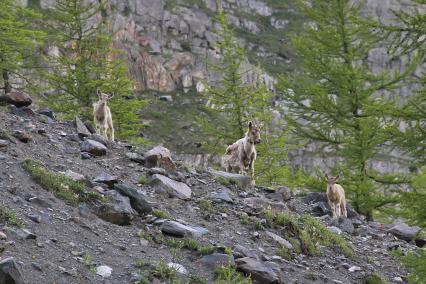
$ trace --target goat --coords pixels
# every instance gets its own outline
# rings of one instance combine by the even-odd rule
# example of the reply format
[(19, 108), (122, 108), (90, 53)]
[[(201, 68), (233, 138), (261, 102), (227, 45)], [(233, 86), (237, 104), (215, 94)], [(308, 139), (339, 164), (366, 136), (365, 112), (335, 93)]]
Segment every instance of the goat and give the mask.
[(343, 216), (347, 217), (346, 203), (345, 194), (344, 190), (342, 186), (336, 183), (336, 182), (339, 178), (339, 176), (334, 177), (332, 176), (328, 176), (326, 173), (325, 175), (327, 182), (327, 189), (326, 193), (328, 201), (329, 204), (333, 213), (333, 218), (337, 218), (343, 215)]
[(248, 130), (245, 136), (226, 148), (226, 153), (222, 157), (222, 165), (227, 172), (231, 172), (235, 169), (239, 169), (239, 174), (246, 174), (245, 170), (248, 169), (250, 170), (250, 174), (252, 181), (252, 185), (256, 184), (255, 183), (254, 176), (254, 163), (257, 157), (255, 145), (261, 142), (260, 133), (262, 126), (260, 123), (253, 123), (251, 120), (248, 125)]
[[(107, 101), (111, 99), (114, 95), (110, 95), (102, 93), (97, 90), (97, 95), (99, 100), (93, 104), (93, 109), (94, 123), (96, 127), (96, 132), (104, 137), (109, 141), (114, 142), (115, 137), (114, 136), (114, 129), (113, 125), (112, 116), (110, 109), (107, 105)], [(108, 136), (108, 131), (109, 133), (109, 139)]]

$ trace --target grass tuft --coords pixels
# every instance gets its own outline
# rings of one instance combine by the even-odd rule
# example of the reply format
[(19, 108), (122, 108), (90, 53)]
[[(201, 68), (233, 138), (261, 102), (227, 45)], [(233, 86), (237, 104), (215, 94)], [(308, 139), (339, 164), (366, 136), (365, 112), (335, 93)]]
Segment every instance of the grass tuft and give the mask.
[(49, 170), (45, 167), (38, 161), (28, 159), (23, 162), (23, 167), (31, 176), (36, 182), (46, 190), (52, 192), (56, 197), (64, 200), (69, 203), (73, 205), (83, 202), (87, 202), (95, 200), (103, 201), (103, 196), (96, 192), (85, 192), (85, 186), (82, 182), (76, 181), (62, 174), (56, 173)]
[(237, 271), (236, 271), (235, 267), (234, 267), (230, 265), (226, 265), (228, 266), (223, 266), (216, 269), (215, 272), (215, 284), (229, 284), (233, 283), (238, 284), (251, 284), (252, 282), (251, 278), (249, 276), (245, 276), (241, 273)]
[[(271, 228), (281, 228), (281, 233), (283, 237), (291, 241), (295, 252), (298, 253), (302, 252), (308, 255), (317, 256), (321, 254), (318, 245), (329, 247), (336, 247), (347, 257), (353, 257), (353, 252), (343, 237), (334, 233), (329, 230), (319, 221), (313, 217), (308, 215), (296, 216), (286, 212), (281, 212), (277, 213), (269, 210), (265, 210), (261, 213), (266, 220), (266, 225)], [(280, 251), (285, 256), (287, 252)]]
[(153, 216), (154, 216), (158, 218), (165, 219), (170, 219), (171, 217), (169, 213), (165, 211), (161, 210), (155, 210), (152, 212)]
[(18, 218), (13, 210), (6, 206), (2, 205), (0, 205), (0, 222), (1, 224), (5, 224), (10, 226), (14, 226), (21, 227), (22, 225), (22, 221), (19, 219)]

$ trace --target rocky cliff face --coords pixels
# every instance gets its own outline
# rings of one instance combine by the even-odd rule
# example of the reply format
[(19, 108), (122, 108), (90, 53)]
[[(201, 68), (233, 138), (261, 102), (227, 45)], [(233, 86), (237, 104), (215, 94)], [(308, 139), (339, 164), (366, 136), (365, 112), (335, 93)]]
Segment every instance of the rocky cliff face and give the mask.
[[(247, 48), (252, 63), (262, 63), (271, 76), (291, 70), (294, 66), (291, 50), (288, 45), (288, 37), (291, 32), (296, 31), (303, 25), (303, 21), (296, 13), (292, 1), (270, 0), (107, 0), (107, 16), (110, 20), (112, 31), (117, 33), (117, 47), (125, 51), (129, 64), (131, 74), (138, 83), (138, 90), (152, 90), (164, 92), (194, 88), (199, 91), (203, 90), (202, 79), (213, 81), (220, 75), (209, 71), (206, 65), (206, 60), (213, 60), (219, 56), (214, 46), (217, 39), (213, 31), (215, 27), (213, 18), (219, 6), (228, 14), (229, 22), (234, 26), (241, 41)], [(386, 23), (394, 21), (391, 10), (410, 9), (410, 2), (405, 0), (367, 0), (365, 13), (373, 16)], [(375, 70), (387, 67), (387, 59), (385, 50), (380, 48), (371, 52), (369, 60)], [(54, 0), (40, 0), (40, 7), (45, 8), (53, 6)], [(392, 67), (403, 68), (406, 58), (399, 62), (394, 62)], [(408, 96), (412, 88), (406, 88), (400, 95)], [(267, 81), (272, 89), (273, 81), (272, 77), (267, 76)]]

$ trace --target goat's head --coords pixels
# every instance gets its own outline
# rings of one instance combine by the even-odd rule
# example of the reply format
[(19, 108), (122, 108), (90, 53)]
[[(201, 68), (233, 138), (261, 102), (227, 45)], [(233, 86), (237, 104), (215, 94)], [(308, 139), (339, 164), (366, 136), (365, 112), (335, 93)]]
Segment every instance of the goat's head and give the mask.
[(250, 121), (248, 125), (248, 129), (247, 136), (251, 144), (257, 144), (261, 142), (260, 133), (263, 126), (261, 123), (254, 122)]
[(332, 185), (336, 184), (337, 180), (338, 182), (339, 176), (340, 175), (334, 176), (336, 177), (330, 176), (327, 175), (329, 174), (325, 174), (325, 177), (328, 185), (332, 186)]
[(97, 91), (97, 95), (99, 100), (98, 102), (99, 104), (106, 103), (108, 100), (112, 99), (115, 95), (114, 93), (111, 95), (106, 94), (101, 92), (98, 90)]

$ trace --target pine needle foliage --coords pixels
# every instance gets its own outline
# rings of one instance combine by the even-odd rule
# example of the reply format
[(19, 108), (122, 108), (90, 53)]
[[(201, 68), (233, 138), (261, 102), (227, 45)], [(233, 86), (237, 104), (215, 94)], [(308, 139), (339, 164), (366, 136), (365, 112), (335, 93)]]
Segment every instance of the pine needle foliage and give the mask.
[(340, 161), (334, 170), (338, 170), (345, 178), (342, 182), (348, 196), (356, 210), (371, 219), (373, 210), (397, 201), (396, 193), (383, 190), (383, 184), (392, 184), (400, 180), (382, 178), (371, 166), (372, 162), (383, 154), (390, 139), (384, 129), (393, 122), (383, 114), (392, 107), (393, 102), (387, 99), (384, 92), (394, 90), (399, 83), (411, 70), (402, 73), (385, 71), (378, 73), (371, 70), (365, 59), (373, 48), (377, 47), (380, 39), (374, 31), (372, 21), (361, 16), (362, 4), (347, 0), (318, 1), (308, 4), (304, 1), (298, 1), (299, 9), (308, 22), (300, 34), (292, 38), (293, 45), (301, 62), (300, 71), (282, 77), (278, 86), (289, 109), (288, 122), (294, 129), (297, 136), (307, 142), (317, 142), (322, 150), (326, 150), (328, 155), (336, 158)]
[(32, 84), (32, 77), (29, 71), (35, 67), (35, 56), (37, 47), (43, 39), (45, 34), (36, 25), (37, 21), (41, 18), (40, 14), (28, 8), (21, 6), (14, 1), (10, 0), (1, 0), (0, 5), (0, 84), (5, 93), (9, 93), (13, 88), (26, 87), (21, 84), (15, 84), (17, 80), (25, 82), (26, 85)]
[(111, 34), (109, 24), (104, 16), (106, 9), (103, 1), (95, 2), (88, 2), (84, 0), (57, 0), (54, 8), (46, 14), (48, 25), (49, 43), (58, 47), (60, 52), (46, 59), (51, 63), (53, 71), (45, 73), (49, 85), (53, 91), (46, 98), (46, 104), (67, 118), (73, 118), (76, 114), (88, 119), (92, 118), (92, 105), (97, 99), (96, 90), (109, 94), (117, 93), (109, 103), (113, 117), (117, 137), (122, 138), (136, 140), (140, 133), (142, 126), (139, 113), (141, 108), (148, 102), (133, 96), (134, 83), (128, 76), (128, 69), (122, 53), (114, 47), (115, 34)]
[(197, 119), (202, 129), (202, 136), (206, 138), (203, 146), (206, 151), (217, 155), (223, 155), (227, 146), (244, 137), (248, 128), (248, 122), (252, 120), (261, 121), (265, 126), (261, 134), (263, 142), (257, 145), (258, 158), (256, 162), (256, 178), (260, 184), (267, 185), (283, 184), (290, 172), (284, 164), (288, 150), (285, 143), (287, 142), (286, 133), (282, 128), (271, 124), (274, 110), (272, 103), (273, 94), (269, 91), (260, 73), (260, 68), (252, 69), (246, 68), (249, 66), (246, 52), (243, 46), (236, 40), (233, 30), (228, 23), (227, 18), (223, 11), (219, 11), (215, 18), (217, 25), (215, 32), (219, 39), (215, 48), (220, 52), (221, 56), (216, 62), (208, 61), (208, 67), (214, 72), (220, 75), (221, 79), (216, 82), (206, 83), (207, 87), (205, 94), (207, 106), (204, 110), (204, 116)]

